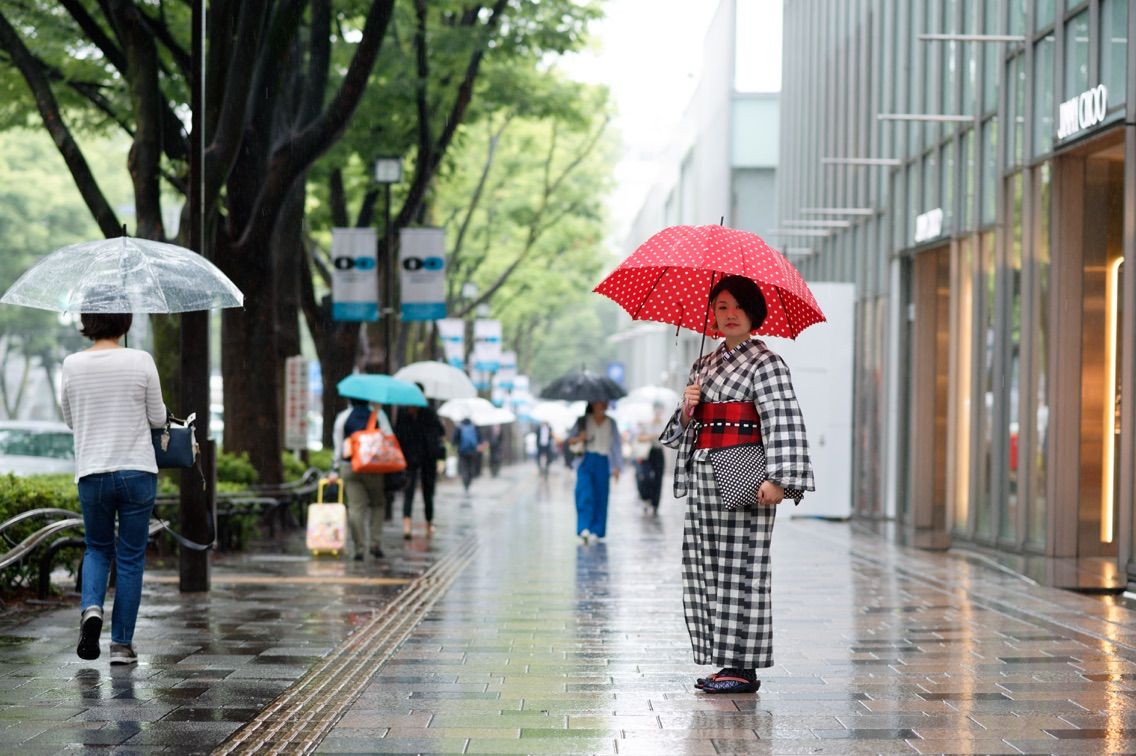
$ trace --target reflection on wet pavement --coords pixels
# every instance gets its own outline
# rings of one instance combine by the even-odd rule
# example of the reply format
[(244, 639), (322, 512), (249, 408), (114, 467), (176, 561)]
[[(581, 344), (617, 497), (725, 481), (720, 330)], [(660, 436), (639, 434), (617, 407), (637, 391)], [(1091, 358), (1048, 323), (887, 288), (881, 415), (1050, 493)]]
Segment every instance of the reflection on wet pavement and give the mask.
[[(960, 554), (910, 551), (841, 523), (781, 517), (774, 536), (775, 661), (758, 695), (711, 697), (692, 689), (693, 679), (708, 669), (693, 665), (682, 614), (678, 563), (683, 502), (664, 500), (660, 517), (643, 514), (626, 477), (615, 490), (607, 542), (582, 546), (575, 537), (570, 475), (559, 468), (544, 482), (523, 467), (500, 479), (478, 481), (470, 501), (450, 488), (433, 544), (418, 536), (404, 547), (397, 524), (385, 535), (386, 561), (360, 563), (308, 559), (298, 540), (273, 552), (218, 559), (209, 595), (179, 595), (168, 571), (148, 580), (137, 634), (142, 664), (125, 671), (75, 657), (76, 608), (50, 612), (22, 626), (0, 628), (0, 748), (35, 753), (122, 745), (127, 750), (209, 751), (260, 719), (273, 726), (272, 709), (305, 686), (369, 663), (363, 682), (328, 711), (330, 731), (316, 746), (324, 752), (411, 753), (1065, 753), (1136, 752), (1136, 616), (1123, 600), (1084, 596), (1045, 588)], [(359, 644), (381, 641), (383, 607), (424, 584), (416, 578), (451, 559), (453, 582), (400, 644), (377, 656)]]

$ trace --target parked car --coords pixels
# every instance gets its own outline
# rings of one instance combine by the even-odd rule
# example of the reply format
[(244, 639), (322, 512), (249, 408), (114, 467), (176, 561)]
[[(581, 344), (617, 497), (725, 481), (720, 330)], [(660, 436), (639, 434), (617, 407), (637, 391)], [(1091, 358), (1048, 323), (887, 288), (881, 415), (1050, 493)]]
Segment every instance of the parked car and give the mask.
[(0, 422), (0, 474), (13, 474), (23, 476), (42, 474), (75, 474), (74, 443), (72, 431), (63, 422), (10, 420)]

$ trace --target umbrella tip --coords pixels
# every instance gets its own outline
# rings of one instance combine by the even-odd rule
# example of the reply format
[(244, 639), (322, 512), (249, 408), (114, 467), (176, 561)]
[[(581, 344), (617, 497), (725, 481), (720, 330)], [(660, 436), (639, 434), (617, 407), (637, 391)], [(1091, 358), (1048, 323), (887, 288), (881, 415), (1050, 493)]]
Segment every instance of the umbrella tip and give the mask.
[(121, 227), (122, 234), (121, 234), (123, 237), (128, 236), (127, 229), (127, 224), (123, 223)]

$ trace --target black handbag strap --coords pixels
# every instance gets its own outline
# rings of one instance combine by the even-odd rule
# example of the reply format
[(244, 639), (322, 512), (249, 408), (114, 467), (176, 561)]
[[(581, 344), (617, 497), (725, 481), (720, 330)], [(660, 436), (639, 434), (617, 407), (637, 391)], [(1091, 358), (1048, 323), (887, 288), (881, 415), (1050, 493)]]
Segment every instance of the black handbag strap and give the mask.
[(190, 540), (174, 530), (166, 522), (156, 515), (153, 516), (161, 525), (164, 530), (178, 543), (184, 547), (196, 551), (206, 551), (215, 548), (217, 540), (216, 507), (214, 501), (211, 507), (211, 516), (209, 519), (211, 532), (209, 536), (210, 540), (209, 544), (203, 544)]

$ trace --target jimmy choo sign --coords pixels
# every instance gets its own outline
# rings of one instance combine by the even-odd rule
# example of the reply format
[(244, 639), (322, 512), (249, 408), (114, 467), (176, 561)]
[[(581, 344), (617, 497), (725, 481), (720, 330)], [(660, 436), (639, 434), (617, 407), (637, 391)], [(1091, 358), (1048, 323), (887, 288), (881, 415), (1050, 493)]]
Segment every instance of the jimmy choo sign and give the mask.
[(1059, 112), (1059, 126), (1057, 134), (1059, 139), (1064, 139), (1103, 122), (1107, 108), (1107, 88), (1102, 84), (1060, 104)]

